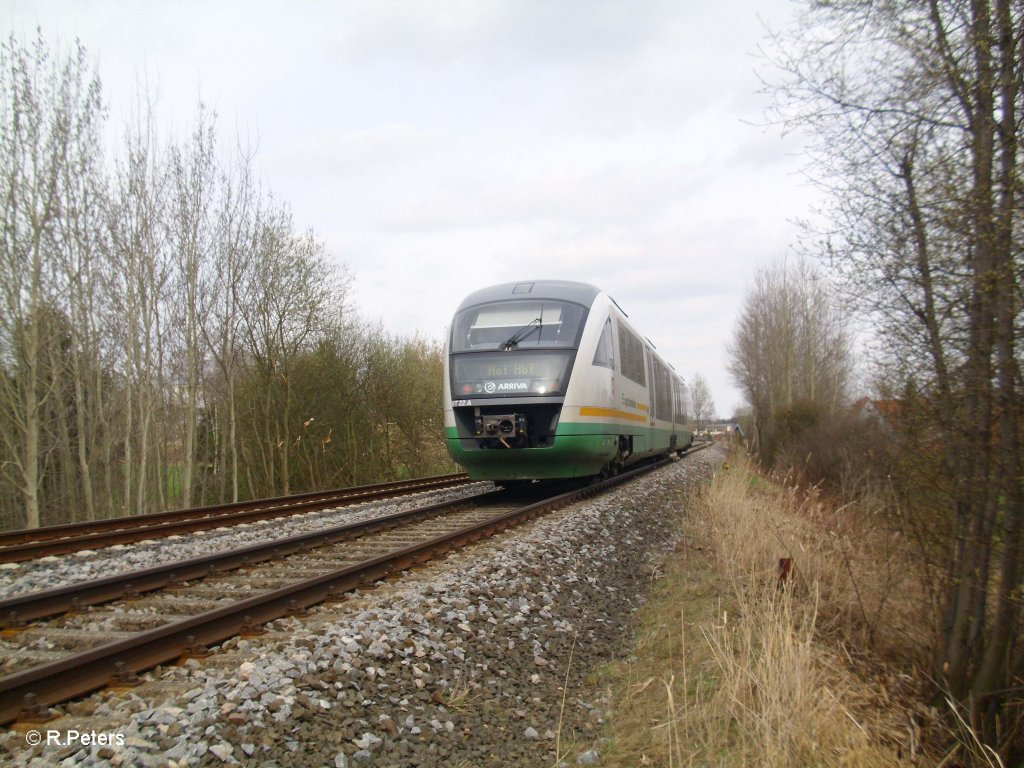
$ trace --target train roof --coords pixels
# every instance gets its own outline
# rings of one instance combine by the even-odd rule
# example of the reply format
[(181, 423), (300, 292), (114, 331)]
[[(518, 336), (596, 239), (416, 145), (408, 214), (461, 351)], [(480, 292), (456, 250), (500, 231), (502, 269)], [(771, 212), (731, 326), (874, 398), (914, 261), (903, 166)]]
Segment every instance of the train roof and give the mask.
[(506, 283), (477, 290), (466, 297), (459, 306), (457, 311), (480, 304), (497, 301), (521, 299), (545, 299), (569, 301), (590, 307), (600, 291), (596, 286), (580, 282), (551, 280), (537, 280)]

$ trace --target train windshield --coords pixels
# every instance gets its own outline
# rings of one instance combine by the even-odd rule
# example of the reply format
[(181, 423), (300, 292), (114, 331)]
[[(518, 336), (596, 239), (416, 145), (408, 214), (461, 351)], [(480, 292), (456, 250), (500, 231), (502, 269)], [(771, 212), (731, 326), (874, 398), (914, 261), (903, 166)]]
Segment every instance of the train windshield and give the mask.
[(550, 396), (564, 394), (588, 309), (580, 305), (556, 300), (497, 301), (469, 308), (456, 314), (451, 337), (451, 384), (454, 397)]
[(472, 307), (457, 314), (453, 326), (451, 345), (451, 353), (496, 350), (508, 352), (520, 350), (547, 348), (576, 348), (587, 310), (580, 305), (552, 300), (499, 302)]

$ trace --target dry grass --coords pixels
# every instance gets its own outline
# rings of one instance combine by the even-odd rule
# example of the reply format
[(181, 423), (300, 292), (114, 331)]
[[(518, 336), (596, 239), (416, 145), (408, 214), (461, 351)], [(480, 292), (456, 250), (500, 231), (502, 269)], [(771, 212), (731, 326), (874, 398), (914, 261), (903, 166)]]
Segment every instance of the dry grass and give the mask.
[[(913, 681), (882, 663), (884, 648), (912, 646), (921, 630), (922, 603), (910, 559), (904, 555), (902, 542), (880, 529), (865, 508), (830, 510), (816, 498), (761, 480), (741, 459), (719, 472), (697, 515), (681, 522), (686, 539), (664, 566), (646, 607), (632, 659), (603, 670), (601, 680), (608, 690), (614, 711), (602, 760), (604, 766), (827, 766), (934, 765), (937, 761), (921, 754), (919, 725), (932, 715), (899, 691)], [(794, 568), (784, 586), (779, 584), (778, 561), (790, 557)]]

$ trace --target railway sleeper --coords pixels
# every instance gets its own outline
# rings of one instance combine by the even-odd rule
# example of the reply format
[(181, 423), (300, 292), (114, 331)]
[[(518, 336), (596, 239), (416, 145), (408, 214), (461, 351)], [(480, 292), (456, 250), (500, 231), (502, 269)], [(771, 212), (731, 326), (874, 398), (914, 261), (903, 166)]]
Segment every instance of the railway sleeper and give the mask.
[(11, 652), (7, 652), (3, 662), (0, 666), (0, 675), (12, 674), (19, 669), (36, 666), (58, 660), (67, 656), (65, 652), (40, 649), (21, 648)]
[[(211, 584), (204, 583), (203, 587), (222, 587), (230, 590), (230, 594), (234, 596), (236, 589), (266, 591), (276, 589), (293, 583), (299, 579), (295, 578), (254, 575), (227, 576), (221, 575), (213, 579)], [(194, 590), (189, 593), (194, 595)]]
[(137, 633), (129, 631), (107, 630), (98, 630), (90, 628), (61, 628), (45, 627), (29, 627), (19, 632), (17, 637), (20, 645), (24, 647), (34, 642), (44, 643), (51, 648), (57, 648), (75, 651), (85, 647), (93, 647), (132, 637)]
[[(249, 589), (233, 589), (227, 592), (222, 588), (206, 585), (190, 589), (189, 596), (197, 598), (205, 598), (211, 600), (227, 597), (231, 599), (223, 603), (224, 606), (258, 595), (263, 594), (270, 590), (253, 588)], [(219, 604), (214, 607), (223, 607)]]
[(227, 603), (232, 602), (230, 598), (223, 598), (218, 600), (204, 599), (191, 599), (183, 596), (179, 597), (160, 594), (149, 598), (138, 604), (140, 608), (148, 608), (153, 609), (155, 613), (167, 616), (173, 616), (175, 620), (179, 619), (184, 615), (198, 614), (222, 606)]
[(80, 615), (80, 618), (90, 623), (97, 622), (110, 627), (115, 631), (137, 631), (167, 624), (181, 620), (181, 614), (164, 614), (155, 612), (143, 613), (139, 612), (133, 613), (127, 613), (114, 610), (110, 611), (98, 611)]

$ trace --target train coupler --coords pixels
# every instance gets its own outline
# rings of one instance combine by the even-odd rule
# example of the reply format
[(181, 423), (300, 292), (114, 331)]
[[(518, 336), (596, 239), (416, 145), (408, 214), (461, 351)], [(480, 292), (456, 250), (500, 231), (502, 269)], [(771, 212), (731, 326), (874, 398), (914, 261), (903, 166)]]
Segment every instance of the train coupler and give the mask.
[(486, 415), (477, 415), (474, 420), (475, 437), (484, 439), (493, 444), (500, 444), (506, 448), (519, 447), (524, 443), (527, 437), (528, 423), (525, 414), (488, 414)]

